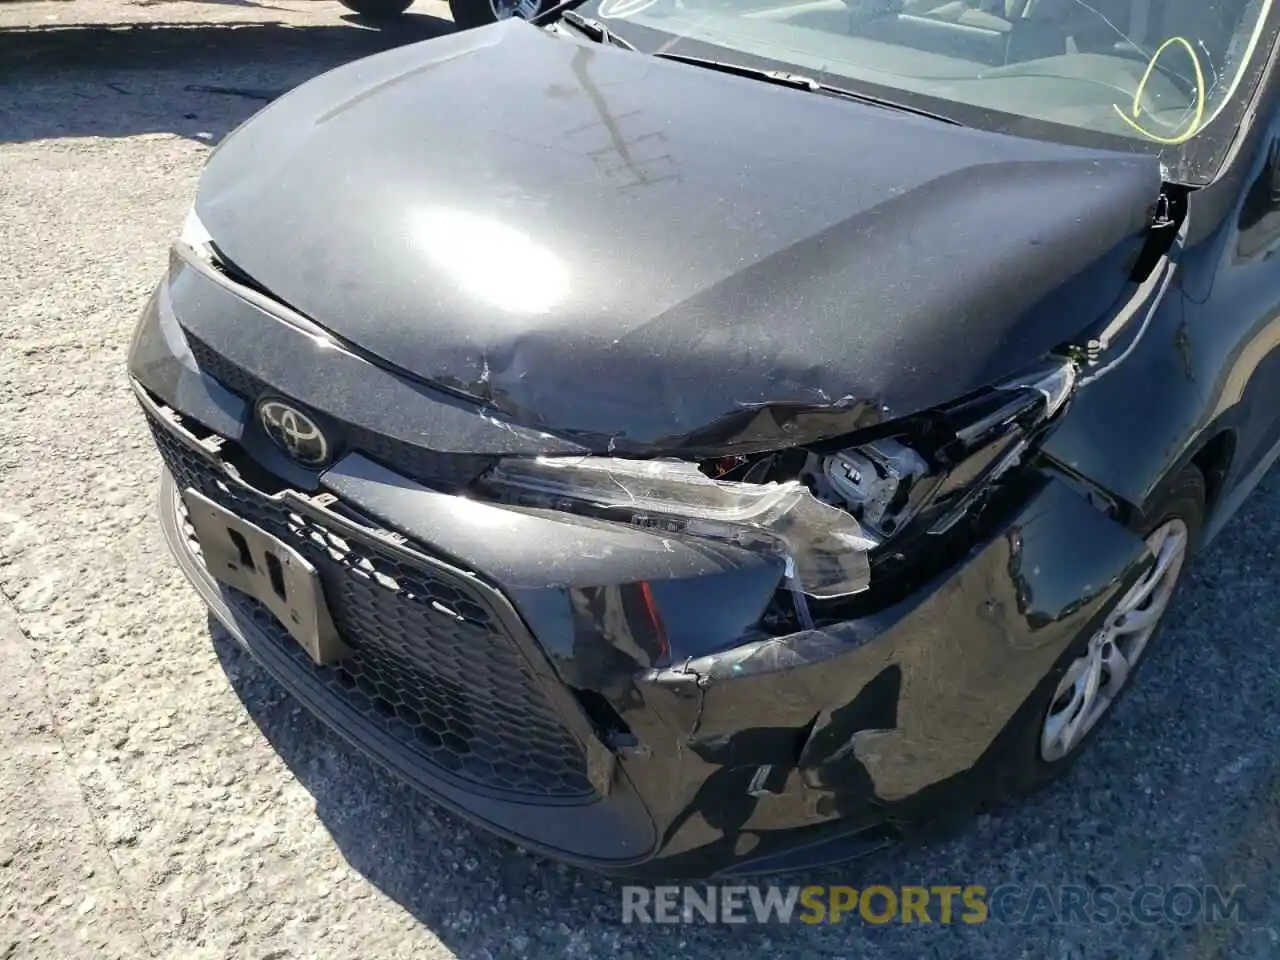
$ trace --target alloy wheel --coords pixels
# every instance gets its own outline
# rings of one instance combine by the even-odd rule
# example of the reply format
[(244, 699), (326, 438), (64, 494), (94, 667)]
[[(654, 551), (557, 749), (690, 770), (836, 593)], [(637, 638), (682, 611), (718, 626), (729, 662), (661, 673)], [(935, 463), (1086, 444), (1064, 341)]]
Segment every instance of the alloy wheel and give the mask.
[(1161, 525), (1147, 538), (1147, 545), (1156, 559), (1152, 568), (1129, 589), (1108, 616), (1102, 627), (1090, 638), (1086, 652), (1069, 665), (1056, 690), (1042, 727), (1041, 756), (1046, 762), (1058, 761), (1075, 750), (1111, 707), (1144, 652), (1171, 598), (1187, 553), (1189, 534), (1185, 521), (1174, 517)]

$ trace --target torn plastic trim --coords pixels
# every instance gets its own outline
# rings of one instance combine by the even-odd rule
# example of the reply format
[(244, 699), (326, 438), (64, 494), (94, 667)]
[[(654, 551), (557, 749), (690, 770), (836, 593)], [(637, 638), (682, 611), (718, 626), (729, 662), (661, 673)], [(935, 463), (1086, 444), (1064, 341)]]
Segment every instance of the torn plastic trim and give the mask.
[(607, 457), (541, 457), (503, 460), (482, 477), (477, 486), (490, 495), (510, 505), (548, 508), (570, 512), (580, 511), (678, 535), (724, 541), (783, 557), (792, 583), (804, 596), (832, 600), (861, 592), (870, 587), (869, 551), (876, 545), (847, 511), (821, 502), (799, 481), (759, 484), (714, 480), (704, 475), (696, 463), (672, 460), (631, 460)]
[(685, 660), (675, 665), (650, 669), (637, 678), (639, 682), (665, 686), (686, 687), (691, 683), (702, 689), (727, 680), (740, 680), (756, 675), (780, 673), (834, 658), (859, 647), (873, 635), (874, 627), (848, 621), (818, 629), (804, 630), (786, 636), (758, 639), (724, 651)]

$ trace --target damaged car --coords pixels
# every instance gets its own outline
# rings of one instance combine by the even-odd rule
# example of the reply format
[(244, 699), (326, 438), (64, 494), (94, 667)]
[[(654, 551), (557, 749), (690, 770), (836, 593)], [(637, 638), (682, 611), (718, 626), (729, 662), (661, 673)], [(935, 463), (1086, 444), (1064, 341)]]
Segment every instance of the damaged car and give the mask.
[(634, 877), (759, 873), (839, 861), (1047, 785), (1075, 763), (1151, 653), (1192, 554), (1212, 539), (1280, 452), (1280, 99), (1273, 0), (1111, 0), (1023, 3), (838, 0), (570, 0), (535, 24), (514, 19), (360, 59), (299, 86), (238, 128), (211, 153), (191, 213), (131, 343), (129, 376), (163, 459), (160, 520), (177, 562), (220, 622), (285, 688), (339, 734), (446, 808), (530, 849), (595, 870)]

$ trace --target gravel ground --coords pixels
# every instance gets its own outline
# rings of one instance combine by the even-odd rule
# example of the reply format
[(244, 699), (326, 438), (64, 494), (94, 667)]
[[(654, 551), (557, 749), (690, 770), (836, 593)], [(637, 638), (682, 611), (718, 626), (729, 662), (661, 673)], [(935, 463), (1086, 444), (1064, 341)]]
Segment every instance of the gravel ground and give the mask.
[(385, 34), (359, 26), (334, 3), (169, 3), (159, 0), (0, 4), (0, 665), (0, 959), (24, 957), (755, 957), (762, 954), (880, 958), (1195, 958), (1280, 955), (1280, 689), (1274, 643), (1280, 619), (1275, 583), (1280, 532), (1280, 477), (1272, 476), (1193, 571), (1161, 650), (1111, 726), (1065, 784), (1000, 818), (982, 818), (956, 839), (889, 852), (818, 880), (855, 883), (1244, 884), (1250, 889), (1241, 925), (742, 928), (620, 926), (617, 888), (495, 841), (414, 797), (313, 722), (210, 622), (166, 555), (152, 514), (158, 462), (124, 381), (125, 346), (137, 311), (161, 268), (209, 147), (263, 102), (252, 96), (285, 89), (339, 62), (449, 29), (443, 3), (421, 3), (404, 24)]

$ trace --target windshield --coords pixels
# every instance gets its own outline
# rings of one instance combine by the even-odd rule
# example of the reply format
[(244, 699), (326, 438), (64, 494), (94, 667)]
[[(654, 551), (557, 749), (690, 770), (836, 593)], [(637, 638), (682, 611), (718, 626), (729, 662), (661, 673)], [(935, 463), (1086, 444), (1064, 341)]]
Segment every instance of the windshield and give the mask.
[(1212, 180), (1226, 156), (1275, 40), (1274, 0), (593, 0), (586, 11), (647, 52), (676, 50), (704, 57), (792, 69), (829, 83), (932, 109), (971, 125), (1045, 139), (1160, 154), (1172, 180), (1198, 184)]

